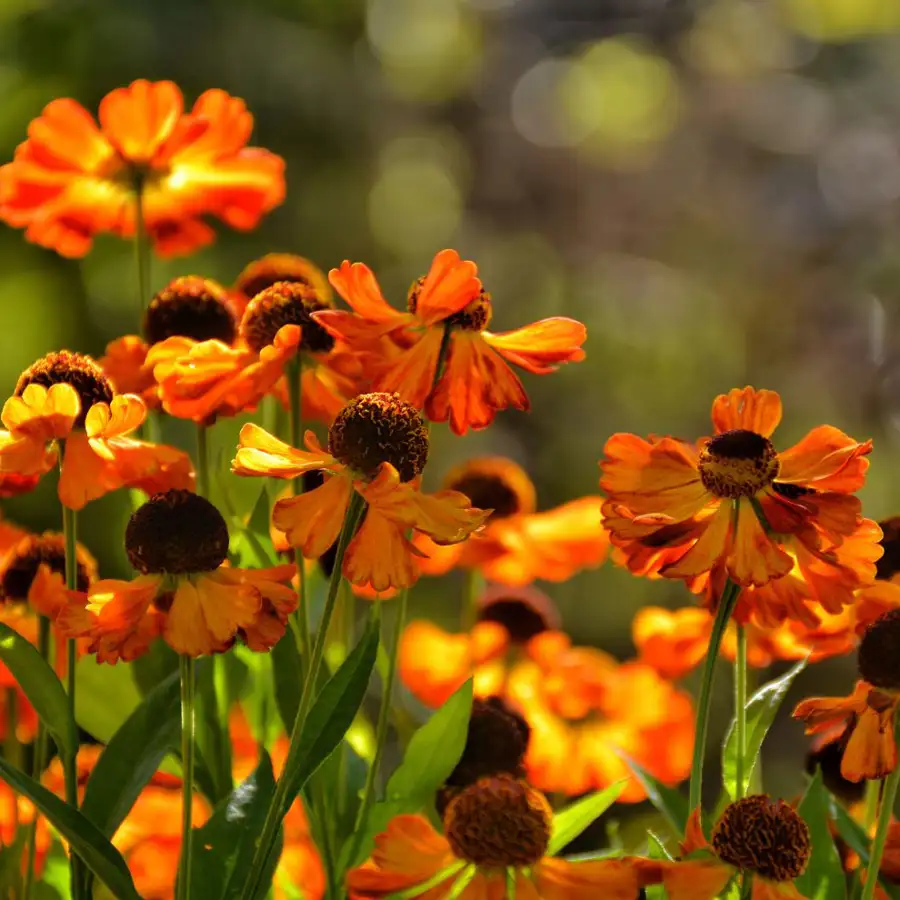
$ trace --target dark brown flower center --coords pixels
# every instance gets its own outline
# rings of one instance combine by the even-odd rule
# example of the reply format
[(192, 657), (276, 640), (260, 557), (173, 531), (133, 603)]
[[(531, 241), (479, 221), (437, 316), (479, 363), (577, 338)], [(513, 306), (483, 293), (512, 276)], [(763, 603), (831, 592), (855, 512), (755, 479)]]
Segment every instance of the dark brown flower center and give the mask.
[(524, 782), (508, 775), (486, 776), (461, 791), (450, 801), (443, 818), (444, 832), (456, 857), (485, 868), (528, 867), (540, 861), (547, 849), (551, 831), (552, 811), (544, 796)]
[[(492, 318), (492, 307), (490, 294), (482, 290), (479, 295), (462, 309), (443, 320), (444, 325), (462, 330), (480, 332), (487, 328)], [(427, 276), (423, 276), (414, 281), (408, 292), (407, 307), (410, 313), (415, 314), (418, 307), (419, 297)]]
[(143, 334), (148, 344), (153, 345), (174, 336), (187, 337), (199, 342), (216, 339), (227, 344), (233, 344), (237, 331), (237, 327), (226, 290), (215, 281), (197, 276), (183, 276), (174, 279), (152, 299), (144, 315), (143, 324)]
[(361, 395), (350, 401), (338, 414), (329, 431), (329, 451), (333, 456), (353, 470), (368, 478), (374, 477), (381, 465), (386, 462), (395, 467), (404, 483), (410, 481), (423, 471), (428, 456), (429, 442), (427, 426), (421, 414), (410, 404), (394, 394), (376, 392)]
[(893, 609), (879, 616), (866, 630), (859, 645), (858, 656), (858, 669), (861, 677), (875, 687), (890, 691), (900, 691), (900, 609)]
[(327, 282), (318, 267), (308, 260), (296, 255), (284, 253), (272, 253), (248, 264), (240, 274), (235, 283), (235, 289), (249, 299), (278, 282), (293, 282), (308, 285), (315, 288), (323, 301), (328, 298)]
[(302, 328), (300, 349), (311, 353), (328, 353), (333, 347), (335, 342), (333, 337), (320, 325), (311, 318), (313, 313), (329, 308), (328, 304), (322, 302), (314, 288), (309, 285), (298, 282), (278, 282), (256, 294), (249, 302), (241, 322), (241, 335), (249, 346), (256, 352), (273, 343), (280, 328), (286, 325), (296, 325)]
[(37, 384), (49, 389), (52, 385), (62, 383), (69, 384), (78, 393), (81, 403), (81, 411), (75, 423), (76, 427), (83, 427), (88, 412), (95, 403), (111, 403), (114, 393), (112, 386), (100, 366), (89, 356), (64, 350), (48, 354), (37, 361), (20, 375), (15, 389), (16, 396), (21, 396), (30, 384)]
[(766, 795), (752, 795), (729, 805), (715, 826), (712, 837), (712, 849), (721, 860), (740, 869), (751, 871), (765, 879), (781, 882), (791, 881), (803, 873), (807, 865), (811, 850), (809, 830), (802, 818), (790, 805), (781, 800), (773, 800)]
[(485, 591), (478, 603), (478, 615), (479, 621), (495, 622), (503, 626), (509, 634), (511, 642), (523, 644), (539, 634), (559, 627), (560, 617), (552, 599), (533, 586), (515, 587), (496, 585)]
[(767, 438), (755, 432), (743, 429), (735, 429), (718, 435), (708, 440), (699, 457), (699, 468), (702, 481), (707, 490), (721, 498), (730, 499), (754, 495), (773, 482), (779, 471), (779, 463), (775, 449)]
[(128, 557), (133, 567), (143, 574), (187, 574), (213, 571), (218, 568), (227, 557), (229, 538), (225, 520), (213, 504), (196, 494), (183, 490), (175, 490), (156, 494), (134, 512), (126, 526), (125, 543)]
[(884, 550), (883, 556), (876, 563), (876, 578), (886, 580), (891, 578), (900, 571), (900, 516), (895, 516), (887, 519), (879, 523), (883, 533), (882, 538), (880, 542)]
[[(3, 565), (0, 569), (0, 601), (9, 603), (26, 601), (31, 586), (40, 566), (44, 564), (53, 572), (65, 577), (65, 540), (62, 534), (47, 532), (39, 536), (32, 536), (24, 539), (5, 557)], [(77, 562), (77, 590), (86, 591), (97, 574), (92, 563), (81, 554), (76, 554), (82, 557)]]
[(452, 469), (444, 479), (443, 486), (447, 489), (459, 491), (467, 496), (475, 508), (494, 510), (490, 519), (499, 519), (518, 514), (535, 512), (536, 498), (534, 486), (524, 469), (513, 461), (502, 457), (479, 457), (471, 459)]

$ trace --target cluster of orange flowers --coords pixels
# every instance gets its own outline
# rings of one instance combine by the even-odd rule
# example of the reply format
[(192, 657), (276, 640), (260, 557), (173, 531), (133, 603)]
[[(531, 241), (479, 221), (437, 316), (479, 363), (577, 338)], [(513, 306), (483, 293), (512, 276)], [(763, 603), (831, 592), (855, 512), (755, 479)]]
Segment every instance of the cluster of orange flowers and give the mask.
[[(441, 836), (422, 816), (394, 818), (370, 859), (347, 877), (351, 898), (413, 896), (442, 873), (467, 873), (462, 897), (500, 897), (513, 879), (517, 898), (635, 897), (640, 888), (661, 883), (675, 900), (711, 899), (739, 869), (757, 873), (757, 898), (790, 896), (810, 852), (805, 825), (787, 805), (749, 796), (727, 808), (708, 841), (695, 814), (678, 863), (632, 857), (575, 864), (549, 857), (550, 811), (542, 792), (575, 796), (628, 779), (618, 799), (636, 803), (647, 796), (630, 763), (671, 787), (689, 777), (694, 751), (695, 704), (677, 681), (705, 659), (720, 603), (735, 603), (720, 652), (733, 660), (742, 630), (750, 666), (860, 652), (861, 680), (849, 698), (807, 700), (795, 711), (815, 732), (840, 724), (845, 778), (879, 778), (897, 766), (892, 729), (900, 681), (882, 662), (898, 648), (900, 540), (863, 516), (859, 499), (873, 446), (824, 425), (781, 453), (771, 441), (783, 413), (777, 393), (745, 387), (714, 399), (711, 435), (694, 441), (616, 433), (605, 443), (598, 492), (540, 511), (535, 488), (524, 469), (505, 457), (475, 457), (449, 470), (436, 493), (421, 488), (433, 423), (447, 423), (456, 436), (491, 425), (499, 411), (530, 407), (515, 367), (536, 375), (584, 358), (585, 327), (559, 316), (506, 332), (489, 331), (494, 306), (474, 263), (443, 249), (410, 288), (403, 310), (388, 304), (367, 265), (345, 261), (326, 276), (303, 257), (275, 253), (250, 263), (229, 287), (195, 274), (175, 278), (149, 301), (138, 333), (115, 339), (100, 360), (66, 350), (49, 353), (22, 372), (0, 415), (0, 497), (24, 493), (57, 468), (59, 500), (69, 515), (111, 491), (128, 488), (148, 495), (129, 520), (123, 540), (134, 579), (101, 579), (88, 549), (77, 546), (77, 576), (66, 581), (66, 535), (32, 534), (0, 520), (0, 621), (37, 643), (39, 616), (54, 626), (57, 672), (66, 671), (66, 649), (106, 663), (139, 659), (159, 638), (184, 657), (224, 654), (238, 643), (260, 654), (289, 639), (308, 562), (339, 552), (339, 572), (361, 596), (385, 600), (419, 581), (460, 569), (467, 589), (460, 629), (450, 632), (424, 619), (407, 624), (396, 651), (400, 678), (417, 700), (436, 709), (471, 677), (476, 697), (500, 704), (527, 738), (511, 762), (449, 786)], [(206, 91), (188, 113), (174, 84), (139, 81), (104, 97), (97, 122), (73, 100), (54, 100), (33, 123), (13, 162), (0, 169), (0, 218), (65, 256), (83, 256), (98, 233), (150, 239), (159, 254), (187, 253), (213, 239), (208, 216), (247, 230), (284, 198), (283, 161), (247, 144), (253, 121), (242, 101), (221, 91)], [(257, 570), (231, 564), (229, 523), (207, 495), (208, 460), (149, 439), (166, 415), (194, 422), (201, 436), (222, 417), (251, 415), (265, 402), (290, 412), (291, 433), (278, 437), (251, 421), (243, 425), (231, 470), (237, 476), (283, 479), (288, 487), (272, 507), (274, 552), (296, 551), (296, 561)], [(550, 598), (534, 582), (564, 582), (609, 557), (638, 576), (681, 580), (700, 602), (680, 610), (646, 607), (633, 618), (636, 658), (623, 663), (595, 648), (573, 645)], [(169, 811), (179, 781), (158, 772), (114, 837), (143, 897), (171, 898), (183, 838)], [(288, 815), (275, 896), (324, 896), (325, 876), (299, 800)], [(25, 742), (35, 738), (37, 717), (9, 671), (0, 667), (7, 707), (0, 726)], [(257, 744), (236, 711), (230, 729), (238, 778), (252, 770)], [(11, 844), (10, 822), (30, 822), (35, 813), (7, 791), (0, 793), (0, 841)], [(763, 865), (768, 829), (797, 850), (792, 863)], [(78, 770), (86, 778), (100, 751), (86, 746)], [(62, 772), (53, 764), (44, 782), (62, 795)], [(503, 835), (510, 822), (521, 828), (516, 849)], [(210, 808), (198, 794), (194, 822), (201, 824)], [(37, 860), (49, 846), (41, 824)], [(269, 747), (283, 762), (287, 741)]]

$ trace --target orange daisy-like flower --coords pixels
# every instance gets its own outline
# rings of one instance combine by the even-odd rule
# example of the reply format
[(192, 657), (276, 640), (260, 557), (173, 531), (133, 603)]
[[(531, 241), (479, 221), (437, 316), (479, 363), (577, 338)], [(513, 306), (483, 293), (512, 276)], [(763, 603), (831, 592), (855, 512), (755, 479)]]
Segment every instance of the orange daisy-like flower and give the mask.
[(128, 87), (115, 89), (104, 97), (99, 106), (99, 127), (89, 112), (71, 98), (53, 100), (28, 127), (28, 139), (17, 148), (13, 162), (0, 168), (0, 219), (15, 227), (25, 228), (27, 239), (69, 257), (82, 257), (90, 250), (94, 236), (106, 231), (127, 239), (135, 234), (139, 188), (144, 224), (160, 256), (187, 254), (213, 241), (214, 233), (204, 219), (211, 215), (242, 231), (255, 228), (262, 216), (284, 200), (284, 160), (265, 150), (247, 146), (254, 121), (243, 100), (216, 89), (205, 91), (186, 114), (180, 89), (171, 82), (136, 81)]
[[(621, 663), (597, 649), (572, 646), (568, 637), (560, 631), (551, 602), (532, 587), (526, 591), (492, 590), (480, 608), (480, 620), (468, 634), (450, 634), (427, 621), (414, 621), (405, 628), (399, 648), (399, 670), (402, 681), (419, 700), (436, 708), (471, 676), (476, 697), (498, 696), (521, 712), (532, 731), (524, 764), (530, 781), (543, 790), (576, 794), (607, 786), (632, 774), (622, 754), (634, 760), (667, 784), (677, 784), (689, 774), (693, 744), (693, 711), (689, 696), (664, 679), (651, 667), (638, 662)], [(625, 802), (638, 802), (647, 795), (633, 777), (620, 799)]]
[(849, 725), (841, 765), (841, 774), (849, 781), (874, 780), (883, 778), (897, 766), (897, 751), (894, 735), (894, 723), (897, 706), (900, 701), (900, 670), (897, 663), (900, 646), (900, 609), (895, 608), (883, 614), (868, 627), (860, 643), (858, 655), (858, 669), (861, 677), (848, 697), (809, 698), (796, 706), (793, 715), (807, 723), (807, 733), (819, 733), (843, 724)]
[[(859, 500), (852, 494), (863, 485), (872, 442), (859, 443), (832, 426), (819, 426), (792, 448), (779, 454), (769, 440), (783, 413), (778, 394), (746, 387), (715, 398), (711, 412), (716, 434), (693, 444), (670, 437), (645, 439), (629, 434), (615, 434), (606, 442), (600, 485), (609, 499), (603, 506), (604, 524), (632, 572), (693, 580), (706, 578), (717, 566), (739, 586), (762, 586), (790, 574), (798, 576), (810, 601), (833, 613), (852, 602), (854, 589), (873, 580), (879, 528), (862, 517)], [(784, 605), (790, 616), (795, 607)]]
[(497, 411), (509, 407), (527, 411), (530, 403), (521, 383), (508, 362), (535, 374), (547, 374), (559, 363), (583, 360), (586, 328), (575, 320), (560, 317), (548, 318), (511, 332), (495, 333), (486, 330), (492, 316), (491, 295), (484, 291), (474, 262), (462, 260), (454, 250), (443, 250), (435, 256), (428, 274), (414, 282), (409, 292), (406, 312), (399, 312), (387, 304), (372, 272), (365, 264), (346, 261), (328, 274), (332, 285), (354, 310), (317, 312), (316, 319), (337, 337), (346, 341), (354, 349), (366, 350), (388, 335), (402, 348), (379, 363), (375, 357), (374, 390), (395, 392), (436, 421), (448, 421), (455, 434), (489, 426)]
[(425, 537), (416, 538), (416, 546), (425, 555), (419, 562), (424, 575), (439, 576), (457, 566), (479, 570), (486, 579), (508, 585), (526, 585), (537, 579), (558, 582), (566, 581), (582, 569), (600, 566), (608, 553), (608, 537), (602, 527), (601, 510), (603, 499), (598, 496), (588, 496), (536, 513), (536, 490), (525, 470), (511, 459), (496, 456), (475, 457), (451, 469), (443, 480), (442, 487), (464, 493), (476, 507), (492, 511), (483, 530), (463, 544), (439, 548)]
[(329, 475), (320, 487), (295, 497), (279, 500), (273, 509), (273, 523), (306, 558), (319, 558), (338, 539), (354, 490), (367, 502), (364, 520), (345, 551), (342, 574), (353, 584), (367, 586), (377, 591), (408, 587), (417, 580), (416, 552), (405, 534), (410, 530), (424, 533), (440, 544), (461, 542), (482, 525), (488, 513), (472, 508), (466, 496), (453, 491), (423, 494), (414, 483), (424, 468), (430, 446), (426, 424), (416, 409), (393, 394), (373, 393), (358, 396), (340, 411), (329, 431), (328, 452), (321, 448), (312, 432), (306, 434), (307, 452), (290, 447), (256, 425), (246, 424), (241, 431), (239, 447), (231, 468), (237, 475), (297, 478), (316, 469)]
[(268, 650), (283, 636), (289, 614), (296, 608), (296, 594), (288, 584), (296, 568), (291, 564), (260, 570), (235, 569), (225, 565), (229, 540), (227, 525), (218, 510), (205, 499), (187, 491), (172, 491), (154, 496), (133, 514), (126, 529), (125, 544), (130, 563), (141, 574), (132, 581), (101, 580), (91, 585), (86, 594), (73, 597), (56, 621), (64, 636), (89, 639), (88, 650), (102, 662), (130, 661), (144, 653), (159, 635), (177, 652), (195, 657), (225, 651), (237, 640), (242, 640), (253, 650)]
[(240, 322), (238, 338), (232, 345), (220, 339), (198, 340), (187, 337), (171, 336), (151, 348), (145, 361), (158, 384), (163, 408), (172, 415), (201, 422), (210, 422), (218, 415), (230, 416), (253, 409), (267, 393), (276, 393), (286, 404), (287, 390), (284, 378), (288, 364), (299, 358), (302, 364), (301, 393), (304, 417), (330, 423), (356, 389), (360, 372), (359, 361), (313, 320), (312, 313), (327, 307), (314, 288), (301, 282), (278, 282), (258, 293), (248, 304)]
[(126, 485), (150, 492), (171, 488), (190, 488), (193, 483), (193, 470), (188, 455), (172, 447), (148, 443), (128, 436), (143, 423), (147, 410), (139, 396), (115, 394), (102, 369), (89, 357), (64, 350), (46, 355), (21, 374), (13, 396), (5, 402), (0, 418), (8, 430), (0, 430), (0, 473), (11, 473), (27, 477), (44, 475), (57, 463), (59, 442), (65, 442), (58, 493), (63, 505), (78, 511), (90, 501)]
[(329, 307), (332, 306), (332, 291), (326, 276), (316, 265), (306, 258), (293, 254), (276, 252), (268, 254), (247, 264), (237, 277), (233, 286), (233, 290), (241, 315), (248, 304), (257, 294), (279, 282), (300, 283), (313, 289), (322, 303)]
[(435, 900), (451, 896), (474, 900), (515, 896), (524, 900), (586, 900), (600, 896), (609, 900), (635, 900), (641, 880), (637, 868), (624, 859), (571, 862), (546, 855), (551, 833), (552, 811), (544, 796), (524, 782), (507, 775), (487, 776), (460, 791), (450, 802), (443, 815), (444, 835), (438, 833), (425, 817), (404, 814), (391, 819), (385, 832), (376, 836), (374, 852), (365, 863), (347, 874), (347, 889), (351, 900), (375, 900), (401, 894), (405, 898), (426, 897)]

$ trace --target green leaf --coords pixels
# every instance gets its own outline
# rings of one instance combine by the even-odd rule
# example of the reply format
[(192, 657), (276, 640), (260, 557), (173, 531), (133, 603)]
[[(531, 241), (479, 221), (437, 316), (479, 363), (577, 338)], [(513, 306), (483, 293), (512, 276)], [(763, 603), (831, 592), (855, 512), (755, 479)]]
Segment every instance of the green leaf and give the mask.
[(547, 850), (547, 856), (554, 856), (586, 829), (615, 802), (624, 790), (628, 782), (627, 778), (619, 781), (602, 790), (581, 798), (554, 814), (550, 841)]
[(301, 659), (293, 629), (289, 627), (285, 635), (273, 648), (270, 654), (272, 663), (275, 699), (278, 711), (287, 733), (291, 733), (300, 703), (302, 683), (302, 670)]
[[(743, 784), (740, 793), (743, 797), (747, 792), (753, 770), (758, 760), (761, 746), (783, 700), (794, 680), (807, 665), (807, 660), (802, 660), (781, 677), (764, 685), (752, 696), (746, 707), (747, 731), (744, 758)], [(723, 783), (726, 791), (732, 800), (737, 796), (737, 744), (736, 725), (733, 719), (723, 744), (722, 761)]]
[(108, 743), (116, 732), (143, 700), (133, 676), (133, 664), (119, 663), (114, 666), (98, 663), (94, 657), (86, 655), (79, 660), (76, 669), (76, 719), (79, 725), (100, 742)]
[(174, 673), (155, 688), (119, 729), (105, 748), (91, 774), (87, 784), (81, 810), (100, 830), (106, 837), (111, 838), (129, 812), (141, 791), (153, 775), (168, 752), (177, 747), (180, 734), (180, 686), (178, 673)]
[(90, 870), (107, 886), (117, 900), (140, 900), (125, 861), (117, 850), (92, 822), (80, 812), (68, 805), (55, 795), (4, 760), (0, 758), (0, 775), (11, 787), (31, 800), (68, 842)]
[(473, 698), (473, 684), (470, 678), (412, 736), (401, 765), (391, 774), (385, 794), (389, 800), (425, 794), (433, 794), (446, 781), (461, 758), (466, 742)]
[(798, 812), (809, 827), (812, 848), (810, 858), (805, 872), (794, 881), (803, 897), (813, 900), (846, 900), (846, 877), (829, 828), (828, 797), (823, 784), (821, 769), (818, 769), (798, 807)]
[[(860, 858), (860, 871), (864, 871), (868, 866), (870, 858), (870, 850), (871, 842), (863, 827), (852, 818), (843, 806), (830, 796), (829, 801), (829, 812), (835, 822), (839, 835)], [(893, 884), (881, 876), (879, 882), (881, 887), (892, 900), (900, 900), (900, 886)]]
[(264, 568), (277, 565), (279, 561), (272, 544), (269, 527), (270, 519), (270, 498), (264, 479), (247, 524), (236, 523), (239, 527), (231, 542), (230, 559), (236, 565), (243, 568)]
[(380, 631), (380, 617), (377, 611), (370, 617), (364, 634), (337, 672), (328, 680), (314, 701), (299, 738), (300, 753), (288, 763), (281, 777), (287, 779), (286, 805), (283, 815), (308, 780), (342, 741), (364, 699), (375, 663)]
[[(648, 858), (652, 860), (672, 860), (671, 856), (666, 849), (664, 844), (658, 836), (652, 831), (648, 831)], [(656, 885), (649, 885), (645, 888), (645, 892), (647, 900), (662, 900), (665, 896), (665, 888), (660, 884)]]
[(688, 807), (688, 799), (677, 790), (667, 786), (657, 779), (640, 765), (622, 754), (635, 776), (644, 788), (652, 805), (664, 816), (672, 828), (676, 836), (682, 837), (685, 832), (690, 811)]
[(7, 667), (35, 709), (63, 756), (73, 759), (77, 751), (78, 739), (74, 720), (70, 712), (67, 694), (56, 674), (34, 645), (6, 624), (0, 622), (0, 659)]
[[(213, 900), (236, 900), (239, 896), (253, 859), (254, 840), (262, 830), (269, 804), (276, 788), (271, 760), (264, 750), (262, 756), (254, 772), (232, 791), (231, 795), (217, 806), (211, 818), (201, 828), (193, 830), (192, 896)], [(272, 871), (261, 885), (260, 893), (264, 896), (270, 885)], [(281, 850), (277, 846), (273, 852), (273, 872)]]

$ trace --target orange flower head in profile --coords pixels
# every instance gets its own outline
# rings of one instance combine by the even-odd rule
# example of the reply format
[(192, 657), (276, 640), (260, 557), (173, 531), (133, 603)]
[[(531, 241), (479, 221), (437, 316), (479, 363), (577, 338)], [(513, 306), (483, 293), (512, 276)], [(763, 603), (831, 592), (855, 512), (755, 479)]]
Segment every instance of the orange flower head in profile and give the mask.
[(0, 430), (0, 472), (26, 476), (43, 476), (56, 464), (63, 441), (65, 446), (58, 489), (60, 501), (69, 509), (80, 510), (90, 501), (124, 486), (141, 488), (149, 493), (169, 488), (189, 488), (193, 483), (193, 470), (188, 455), (172, 447), (156, 445), (130, 437), (146, 417), (146, 406), (136, 394), (115, 394), (107, 376), (92, 358), (65, 350), (47, 354), (20, 375), (13, 396), (7, 400), (0, 415), (6, 430)]
[(70, 258), (88, 254), (95, 236), (107, 232), (126, 239), (135, 235), (138, 207), (156, 252), (163, 256), (185, 255), (212, 242), (215, 233), (204, 219), (213, 216), (242, 231), (256, 227), (263, 215), (284, 201), (284, 160), (266, 150), (247, 146), (254, 121), (243, 100), (216, 89), (205, 91), (187, 114), (180, 89), (171, 81), (151, 82), (140, 80), (106, 94), (99, 106), (99, 123), (77, 102), (68, 98), (53, 100), (29, 126), (27, 140), (18, 147), (13, 161), (0, 169), (0, 219), (15, 227), (25, 228), (27, 239)]
[(238, 475), (298, 478), (310, 471), (320, 470), (327, 475), (321, 487), (297, 496), (279, 500), (273, 510), (273, 523), (308, 560), (322, 556), (338, 538), (354, 492), (367, 503), (364, 517), (344, 556), (343, 573), (351, 583), (382, 591), (410, 586), (419, 576), (414, 550), (406, 535), (407, 530), (420, 531), (439, 543), (459, 543), (482, 525), (488, 513), (472, 508), (464, 495), (449, 490), (426, 495), (418, 489), (418, 479), (425, 466), (429, 449), (428, 429), (421, 415), (414, 407), (393, 394), (371, 393), (358, 396), (340, 411), (329, 431), (328, 450), (321, 448), (312, 432), (306, 432), (306, 451), (293, 448), (251, 423), (242, 428), (238, 450), (231, 469)]
[(208, 501), (192, 492), (178, 490), (157, 494), (134, 512), (126, 529), (125, 544), (130, 563), (140, 574), (133, 581), (101, 580), (90, 586), (86, 598), (73, 598), (56, 622), (65, 636), (89, 639), (89, 650), (102, 662), (130, 661), (144, 653), (159, 635), (177, 652), (195, 657), (226, 651), (238, 638), (255, 650), (269, 650), (284, 633), (288, 616), (296, 606), (296, 594), (288, 584), (296, 568), (292, 564), (260, 570), (242, 570), (224, 565), (228, 551), (229, 533), (221, 513)]
[(510, 895), (526, 898), (548, 897), (563, 900), (585, 900), (589, 897), (634, 900), (641, 884), (638, 869), (625, 859), (572, 862), (547, 855), (552, 829), (552, 811), (544, 795), (523, 781), (508, 775), (486, 776), (461, 790), (448, 804), (443, 814), (443, 836), (423, 816), (403, 815), (391, 819), (385, 832), (377, 836), (371, 858), (347, 875), (347, 888), (351, 900), (374, 900), (402, 893), (402, 897), (499, 897)]
[[(802, 597), (787, 604), (784, 597), (777, 598), (786, 615), (802, 614), (797, 607), (807, 605), (834, 613), (853, 602), (853, 590), (874, 580), (880, 529), (861, 515), (860, 501), (853, 495), (864, 483), (872, 441), (860, 443), (832, 426), (815, 427), (800, 443), (783, 452), (776, 451), (770, 439), (782, 416), (782, 405), (777, 393), (746, 387), (715, 398), (711, 412), (716, 434), (693, 444), (670, 437), (643, 439), (631, 434), (615, 434), (606, 443), (600, 485), (608, 498), (602, 510), (612, 543), (635, 574), (681, 578), (701, 589), (711, 573), (723, 582), (726, 575), (743, 587), (761, 587), (788, 575), (793, 579), (788, 586)], [(766, 594), (755, 598), (762, 611)]]
[(239, 299), (242, 312), (251, 299), (264, 290), (279, 282), (298, 283), (312, 288), (323, 304), (323, 308), (331, 308), (332, 291), (326, 276), (313, 262), (299, 255), (275, 252), (248, 263), (238, 276), (232, 288)]
[(860, 679), (849, 697), (809, 698), (796, 706), (793, 716), (807, 723), (807, 733), (821, 733), (840, 726), (846, 726), (841, 773), (850, 782), (881, 779), (897, 767), (897, 754), (894, 732), (895, 715), (900, 696), (900, 609), (895, 608), (883, 614), (868, 627), (860, 643), (858, 654), (858, 668)]
[(108, 344), (105, 355), (98, 362), (118, 392), (139, 394), (149, 408), (159, 407), (158, 387), (153, 375), (153, 367), (147, 363), (147, 355), (150, 348), (170, 338), (179, 338), (187, 342), (198, 342), (216, 340), (231, 346), (237, 337), (237, 322), (232, 302), (226, 290), (212, 279), (189, 275), (175, 278), (153, 297), (143, 315), (142, 336), (127, 335)]
[(398, 344), (399, 352), (381, 356), (373, 386), (378, 391), (396, 392), (434, 421), (448, 421), (455, 434), (490, 426), (497, 411), (510, 407), (528, 411), (530, 401), (509, 362), (535, 374), (548, 374), (560, 363), (583, 360), (586, 328), (575, 320), (559, 317), (546, 319), (510, 332), (496, 333), (486, 330), (492, 318), (492, 301), (479, 280), (475, 263), (462, 260), (454, 250), (443, 250), (435, 256), (428, 274), (416, 280), (410, 289), (405, 313), (397, 311), (386, 302), (371, 270), (363, 264), (346, 261), (328, 274), (332, 285), (354, 311), (326, 311), (315, 316), (329, 331), (360, 351), (372, 350), (386, 336)]
[(448, 471), (441, 484), (445, 489), (458, 491), (469, 497), (473, 506), (492, 511), (484, 529), (465, 543), (444, 548), (436, 547), (425, 538), (419, 538), (415, 545), (426, 555), (420, 562), (423, 574), (438, 576), (457, 566), (479, 570), (487, 580), (508, 585), (526, 585), (537, 579), (559, 582), (566, 581), (582, 569), (596, 567), (604, 561), (608, 548), (608, 539), (601, 520), (602, 497), (586, 496), (542, 512), (537, 512), (536, 490), (525, 470), (511, 459), (498, 456), (483, 456), (469, 459)]

